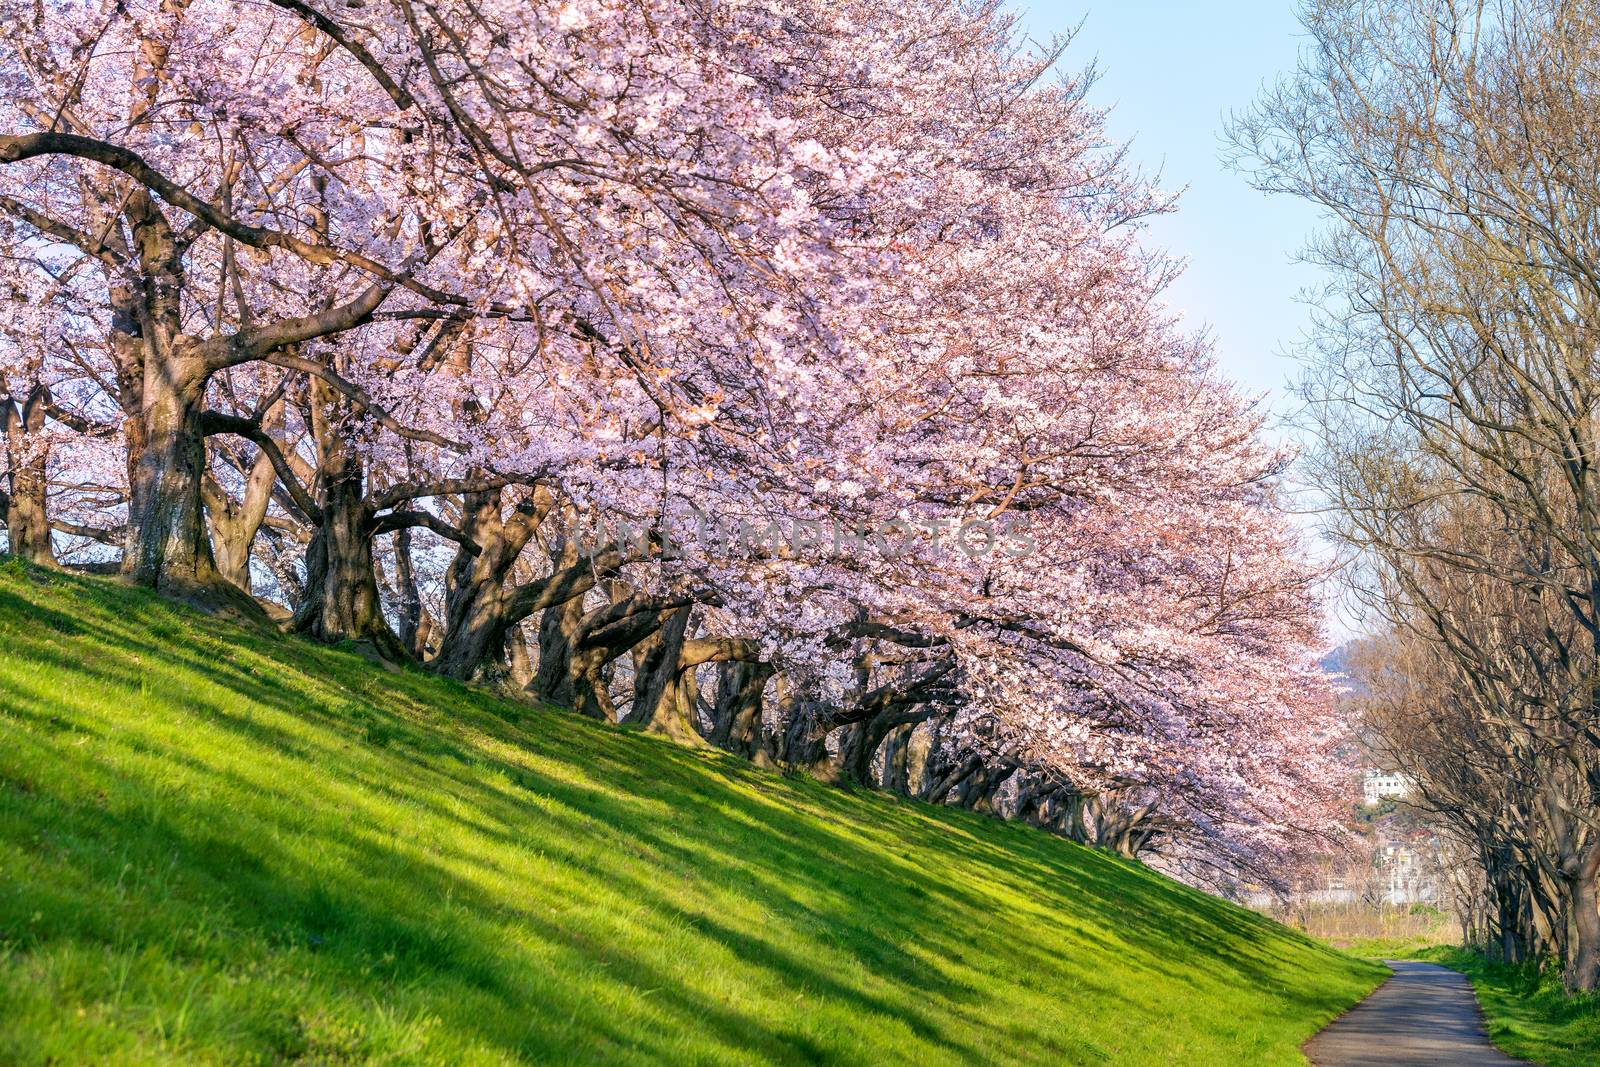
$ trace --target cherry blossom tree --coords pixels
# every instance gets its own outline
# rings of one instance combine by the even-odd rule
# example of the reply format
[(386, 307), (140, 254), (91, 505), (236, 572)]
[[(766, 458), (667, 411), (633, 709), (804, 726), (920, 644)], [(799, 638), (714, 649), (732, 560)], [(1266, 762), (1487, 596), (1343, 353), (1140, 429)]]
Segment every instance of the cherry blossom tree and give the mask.
[[(1327, 753), (1338, 733), (1316, 652), (1316, 576), (1275, 498), (1285, 456), (1260, 444), (1261, 421), (1160, 302), (1174, 267), (1142, 246), (1140, 220), (1171, 205), (1127, 165), (1086, 100), (1093, 72), (1052, 81), (1067, 40), (1028, 50), (999, 2), (537, 0), (533, 3), (85, 0), (40, 7), (0, 1), (14, 35), (0, 46), (0, 204), (15, 280), (4, 320), (11, 548), (46, 560), (60, 537), (120, 535), (126, 577), (209, 603), (267, 611), (311, 638), (364, 641), (378, 654), (763, 761), (1027, 820), (1087, 842), (1197, 870), (1278, 870), (1299, 841), (1330, 829), (1339, 798)], [(107, 504), (104, 522), (81, 522), (91, 500)]]

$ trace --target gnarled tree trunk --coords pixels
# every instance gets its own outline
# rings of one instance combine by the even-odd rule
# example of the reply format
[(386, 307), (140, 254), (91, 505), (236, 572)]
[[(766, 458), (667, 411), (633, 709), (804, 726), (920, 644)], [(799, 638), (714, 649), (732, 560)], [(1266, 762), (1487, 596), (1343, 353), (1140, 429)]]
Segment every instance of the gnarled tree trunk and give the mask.
[(752, 659), (722, 661), (718, 666), (716, 698), (712, 706), (712, 728), (708, 739), (715, 746), (752, 759), (762, 747), (762, 714), (764, 689), (773, 669), (770, 664)]
[(222, 579), (216, 568), (202, 511), (201, 481), (205, 471), (205, 445), (200, 420), (206, 372), (199, 358), (175, 354), (164, 360), (147, 359), (141, 410), (138, 415), (143, 446), (131, 464), (129, 514), (122, 571), (135, 582), (154, 587), (182, 589), (217, 585)]
[(695, 671), (698, 666), (725, 658), (732, 653), (732, 643), (706, 640), (690, 641), (686, 637), (692, 612), (691, 605), (665, 612), (659, 627), (634, 647), (635, 677), (634, 698), (628, 721), (642, 725), (649, 732), (668, 737), (683, 744), (699, 747), (709, 744), (698, 724), (699, 689)]
[(384, 657), (403, 661), (409, 654), (383, 616), (373, 557), (371, 518), (365, 506), (361, 463), (350, 456), (323, 467), (321, 520), (306, 553), (307, 582), (301, 604), (294, 618), (294, 629), (326, 642), (370, 641)]
[(571, 663), (574, 645), (580, 634), (584, 612), (582, 597), (578, 597), (547, 609), (541, 614), (538, 635), (539, 654), (537, 668), (528, 689), (539, 699), (556, 705), (569, 706), (573, 705), (573, 675)]
[(511, 617), (513, 590), (509, 582), (519, 556), (553, 503), (546, 493), (516, 509), (508, 522), (502, 514), (502, 489), (464, 495), (462, 531), (475, 550), (462, 549), (455, 558), (448, 576), (445, 629), (437, 658), (429, 666), (440, 674), (463, 680), (475, 678), (504, 661), (507, 630), (518, 620)]

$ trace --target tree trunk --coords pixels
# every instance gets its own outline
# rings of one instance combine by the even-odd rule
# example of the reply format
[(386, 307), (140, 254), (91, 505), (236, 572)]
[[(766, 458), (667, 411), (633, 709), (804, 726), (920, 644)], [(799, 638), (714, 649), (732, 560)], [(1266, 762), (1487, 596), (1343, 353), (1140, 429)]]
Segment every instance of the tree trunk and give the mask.
[(513, 684), (518, 687), (525, 689), (531, 684), (533, 677), (533, 669), (529, 654), (526, 636), (521, 626), (511, 627), (506, 637), (506, 645), (508, 656), (508, 666)]
[(321, 518), (305, 556), (307, 580), (304, 596), (292, 622), (296, 631), (329, 643), (345, 641), (370, 642), (384, 659), (404, 662), (410, 655), (383, 615), (373, 556), (373, 524), (364, 496), (364, 474), (362, 462), (335, 433), (324, 445), (318, 476)]
[(974, 753), (954, 767), (929, 790), (927, 800), (931, 803), (959, 803), (959, 799), (966, 784), (982, 765), (982, 758)]
[(0, 428), (4, 433), (10, 469), (10, 484), (7, 513), (8, 549), (10, 554), (40, 565), (53, 566), (55, 562), (47, 504), (48, 452), (44, 432), (47, 395), (43, 387), (36, 387), (18, 411), (10, 398), (0, 398)]
[(572, 706), (573, 698), (571, 663), (574, 643), (580, 632), (584, 613), (582, 597), (578, 597), (546, 610), (541, 615), (538, 634), (539, 654), (537, 668), (529, 689), (539, 700), (562, 706)]
[(462, 532), (473, 542), (477, 552), (459, 551), (448, 573), (445, 630), (438, 655), (429, 667), (439, 673), (462, 680), (477, 679), (505, 662), (507, 628), (513, 623), (508, 614), (511, 589), (508, 584), (517, 561), (546, 510), (532, 507), (519, 508), (509, 523), (502, 517), (502, 490), (465, 495), (463, 502)]
[(935, 718), (912, 729), (907, 739), (905, 761), (906, 794), (912, 797), (925, 798), (934, 783), (930, 767), (939, 748), (943, 733), (941, 719)]
[[(277, 473), (266, 453), (259, 449), (248, 470), (241, 470), (244, 483), (241, 499), (236, 502), (230, 499), (215, 479), (208, 475), (202, 480), (202, 495), (211, 522), (211, 543), (218, 572), (226, 580), (246, 593), (252, 592), (251, 562), (255, 541), (266, 517), (277, 482)], [(268, 434), (281, 427), (283, 406), (280, 399), (261, 415), (261, 429)]]
[(1570, 884), (1570, 896), (1572, 913), (1572, 935), (1569, 942), (1570, 953), (1564, 982), (1571, 991), (1593, 991), (1600, 982), (1600, 842), (1588, 844), (1580, 854)]
[(211, 527), (213, 537), (214, 561), (218, 572), (222, 578), (248, 593), (253, 590), (250, 569), (251, 551), (255, 530), (246, 530), (242, 524), (237, 524), (226, 518), (219, 522), (213, 519)]
[(177, 591), (217, 586), (222, 580), (215, 565), (203, 515), (200, 484), (205, 471), (205, 444), (199, 421), (206, 374), (200, 359), (175, 353), (162, 361), (147, 357), (142, 394), (142, 409), (137, 416), (142, 447), (132, 463), (123, 573), (138, 584)]
[(696, 691), (692, 669), (686, 670), (680, 663), (693, 608), (681, 607), (665, 613), (659, 627), (633, 647), (635, 670), (634, 699), (627, 721), (644, 727), (647, 732), (669, 737), (683, 744), (700, 747), (706, 744), (696, 724)]
[(542, 612), (539, 634), (539, 666), (530, 688), (537, 698), (556, 705), (569, 707), (587, 717), (615, 721), (615, 713), (605, 675), (605, 668), (612, 658), (627, 650), (600, 646), (581, 647), (587, 632), (582, 597), (577, 597)]
[(610, 722), (616, 722), (617, 712), (610, 693), (610, 672), (607, 666), (623, 651), (601, 646), (576, 649), (569, 660), (569, 676), (566, 687), (571, 694), (570, 708), (583, 716)]
[(932, 716), (931, 710), (917, 709), (908, 711), (890, 709), (882, 711), (847, 731), (840, 748), (840, 760), (842, 773), (848, 780), (866, 785), (873, 785), (873, 766), (879, 750), (890, 735), (903, 727), (914, 727)]
[(506, 630), (503, 621), (505, 587), (497, 581), (475, 582), (447, 603), (448, 615), (438, 654), (429, 666), (441, 674), (464, 681), (482, 678), (504, 660)]
[(264, 563), (276, 578), (280, 590), (291, 614), (298, 610), (303, 601), (305, 588), (302, 578), (296, 567), (302, 554), (295, 546), (299, 542), (269, 525), (263, 525), (261, 535), (265, 550), (261, 554)]
[(434, 626), (424, 608), (412, 558), (411, 528), (403, 527), (394, 534), (395, 576), (395, 596), (399, 618), (399, 638), (418, 662), (428, 659)]
[(7, 521), (9, 550), (11, 554), (43, 566), (53, 566), (56, 562), (52, 541), (46, 502), (45, 458), (42, 454), (13, 469)]
[(752, 758), (761, 747), (762, 710), (764, 689), (772, 673), (772, 667), (763, 661), (724, 661), (718, 665), (717, 695), (713, 707), (713, 727), (709, 739), (713, 745), (748, 758)]

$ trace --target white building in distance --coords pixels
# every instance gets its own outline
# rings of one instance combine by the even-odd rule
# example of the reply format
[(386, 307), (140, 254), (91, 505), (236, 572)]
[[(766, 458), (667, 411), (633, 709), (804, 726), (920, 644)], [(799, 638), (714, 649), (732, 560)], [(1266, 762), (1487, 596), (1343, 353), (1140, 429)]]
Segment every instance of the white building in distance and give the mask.
[(1410, 792), (1409, 781), (1400, 773), (1377, 770), (1369, 770), (1365, 775), (1362, 783), (1364, 802), (1369, 806), (1374, 806), (1388, 798), (1404, 799)]

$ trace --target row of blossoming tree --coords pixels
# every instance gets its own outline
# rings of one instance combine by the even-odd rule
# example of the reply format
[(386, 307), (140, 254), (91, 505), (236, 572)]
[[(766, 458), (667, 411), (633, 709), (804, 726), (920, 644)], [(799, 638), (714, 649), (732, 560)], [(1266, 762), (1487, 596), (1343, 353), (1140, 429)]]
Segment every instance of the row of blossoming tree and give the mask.
[(294, 630), (746, 756), (1027, 820), (1132, 855), (1156, 855), (1198, 878), (1277, 877), (1299, 843), (1326, 830), (1338, 795), (1327, 687), (1316, 666), (1315, 578), (1274, 498), (1285, 455), (1261, 444), (1253, 406), (1216, 380), (1203, 342), (1182, 332), (1158, 300), (1172, 267), (1136, 244), (1140, 219), (1168, 205), (1126, 166), (1083, 97), (1090, 78), (1047, 80), (1064, 42), (1026, 50), (998, 3), (807, 0), (278, 0), (249, 6), (213, 0), (6, 0), (0, 56), (0, 225), (9, 551), (42, 563), (98, 566), (213, 608), (272, 615)]

